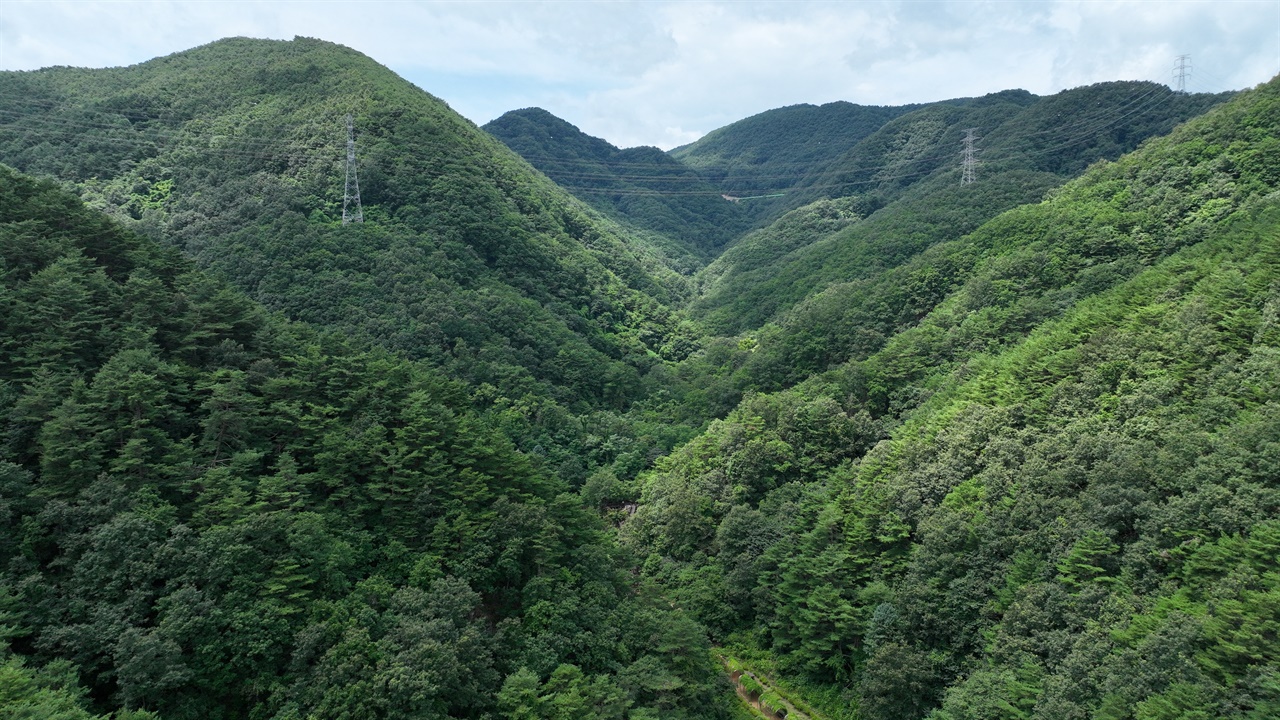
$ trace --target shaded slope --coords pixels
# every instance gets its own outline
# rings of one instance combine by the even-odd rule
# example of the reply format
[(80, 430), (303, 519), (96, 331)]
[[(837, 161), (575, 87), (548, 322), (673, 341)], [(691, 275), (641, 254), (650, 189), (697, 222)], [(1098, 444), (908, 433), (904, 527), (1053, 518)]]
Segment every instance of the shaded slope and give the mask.
[(666, 252), (684, 260), (685, 267), (703, 264), (747, 228), (747, 218), (741, 207), (723, 200), (714, 186), (694, 171), (656, 148), (646, 147), (619, 149), (603, 140), (586, 135), (575, 126), (537, 107), (508, 112), (483, 127), (562, 187), (606, 213), (674, 240)]
[[(311, 39), (285, 42), (231, 39), (128, 68), (93, 70), (62, 68), (0, 75), (0, 161), (74, 183), (91, 203), (174, 243), (272, 308), (432, 362), (473, 383), (489, 383), (515, 398), (532, 391), (572, 402), (621, 407), (637, 395), (640, 374), (664, 351), (675, 325), (664, 305), (684, 293), (683, 281), (643, 246), (548, 182), (498, 142), (432, 98), (357, 52)], [(345, 141), (344, 115), (354, 112), (365, 224), (341, 226)]]

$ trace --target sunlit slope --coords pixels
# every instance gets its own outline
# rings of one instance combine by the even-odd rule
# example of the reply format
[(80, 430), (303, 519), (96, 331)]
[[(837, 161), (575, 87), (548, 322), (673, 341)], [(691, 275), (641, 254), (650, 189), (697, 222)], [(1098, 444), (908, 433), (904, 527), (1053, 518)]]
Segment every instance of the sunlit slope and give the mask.
[[(635, 395), (639, 376), (667, 344), (674, 325), (664, 305), (685, 293), (683, 282), (645, 247), (557, 188), (497, 141), (435, 99), (359, 53), (325, 42), (300, 38), (290, 42), (230, 39), (127, 68), (93, 70), (62, 68), (0, 75), (0, 160), (26, 171), (71, 182), (88, 201), (179, 247), (274, 309), (437, 364), (474, 383), (490, 383), (508, 393), (551, 392), (563, 400), (619, 405)], [(343, 225), (347, 114), (352, 113), (364, 224)]]
[[(704, 290), (691, 309), (714, 330), (730, 334), (759, 326), (806, 298), (836, 284), (872, 278), (936, 243), (958, 238), (1004, 210), (1042, 198), (1045, 192), (1099, 159), (1114, 158), (1223, 100), (1226, 95), (1182, 95), (1151, 83), (1104, 83), (1040, 98), (1021, 91), (1008, 91), (979, 98), (933, 103), (888, 121), (823, 170), (788, 191), (788, 203), (810, 203), (825, 197), (847, 197), (848, 213), (863, 220), (824, 232), (795, 231), (784, 221), (743, 238), (703, 272)], [(975, 128), (976, 182), (961, 186), (963, 137)]]
[(691, 271), (703, 265), (725, 245), (747, 229), (749, 219), (742, 206), (725, 200), (715, 185), (679, 161), (654, 147), (617, 148), (604, 140), (587, 135), (573, 125), (537, 107), (508, 112), (482, 128), (497, 137), (559, 185), (606, 214), (668, 239), (664, 246), (667, 253)]
[(662, 556), (645, 567), (724, 639), (765, 648), (817, 697), (832, 698), (831, 715), (865, 720), (1017, 717), (1040, 718), (1274, 717), (1280, 706), (1275, 684), (1277, 615), (1277, 466), (1280, 246), (1280, 79), (1239, 96), (1111, 163), (1098, 164), (1042, 202), (1004, 213), (956, 241), (937, 246), (892, 274), (904, 291), (946, 273), (954, 283), (906, 330), (888, 333), (882, 349), (781, 392), (754, 395), (646, 477), (643, 501), (625, 531), (638, 552)]

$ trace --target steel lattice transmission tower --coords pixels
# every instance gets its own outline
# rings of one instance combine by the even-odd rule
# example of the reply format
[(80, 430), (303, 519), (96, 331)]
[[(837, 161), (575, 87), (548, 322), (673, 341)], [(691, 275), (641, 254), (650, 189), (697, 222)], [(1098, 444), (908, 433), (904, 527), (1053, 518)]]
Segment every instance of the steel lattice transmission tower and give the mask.
[(976, 168), (978, 163), (976, 157), (976, 150), (974, 144), (979, 138), (976, 136), (977, 128), (970, 128), (965, 130), (966, 134), (963, 140), (962, 161), (962, 170), (961, 185), (966, 185), (975, 182), (976, 178)]
[(1179, 55), (1176, 61), (1172, 73), (1175, 84), (1175, 91), (1181, 94), (1185, 94), (1186, 90), (1186, 79), (1191, 76), (1192, 69), (1190, 55)]
[(363, 223), (363, 218), (356, 164), (353, 117), (349, 112), (346, 116), (347, 138), (346, 173), (343, 208), (342, 224), (346, 225), (350, 223)]

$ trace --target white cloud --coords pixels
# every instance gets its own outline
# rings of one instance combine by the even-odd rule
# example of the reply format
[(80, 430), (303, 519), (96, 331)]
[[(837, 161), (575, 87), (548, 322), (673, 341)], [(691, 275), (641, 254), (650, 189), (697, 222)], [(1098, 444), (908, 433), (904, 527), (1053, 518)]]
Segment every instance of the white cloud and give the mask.
[(1191, 53), (1194, 67), (1191, 90), (1219, 90), (1251, 86), (1280, 71), (1280, 0), (1125, 2), (1034, 0), (995, 2), (890, 1), (862, 2), (737, 2), (722, 0), (631, 2), (405, 1), (264, 2), (0, 0), (0, 69), (31, 69), (56, 64), (99, 66), (131, 64), (231, 35), (282, 38), (304, 35), (340, 42), (367, 54), (434, 93), (479, 124), (516, 107), (539, 105), (618, 145), (655, 144), (666, 147), (687, 142), (716, 127), (766, 109), (803, 102), (820, 103), (840, 99), (869, 104), (921, 102), (1019, 87), (1042, 94), (1103, 80), (1142, 79), (1169, 82), (1174, 56)]

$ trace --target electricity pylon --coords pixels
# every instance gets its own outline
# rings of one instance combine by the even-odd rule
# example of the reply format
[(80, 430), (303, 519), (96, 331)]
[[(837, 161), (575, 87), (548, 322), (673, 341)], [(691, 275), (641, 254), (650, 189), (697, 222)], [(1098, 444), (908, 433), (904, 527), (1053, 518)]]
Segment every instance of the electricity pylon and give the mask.
[(1192, 69), (1190, 55), (1183, 54), (1177, 58), (1172, 72), (1176, 87), (1175, 91), (1181, 94), (1185, 94), (1186, 90), (1186, 79), (1191, 76)]
[(961, 185), (966, 185), (975, 182), (976, 178), (976, 168), (977, 164), (976, 155), (974, 144), (978, 139), (976, 135), (977, 128), (968, 128), (963, 140), (962, 161), (962, 170)]
[(363, 223), (363, 218), (356, 164), (353, 117), (349, 112), (346, 116), (347, 136), (346, 177), (344, 193), (342, 224), (346, 225), (350, 223)]

